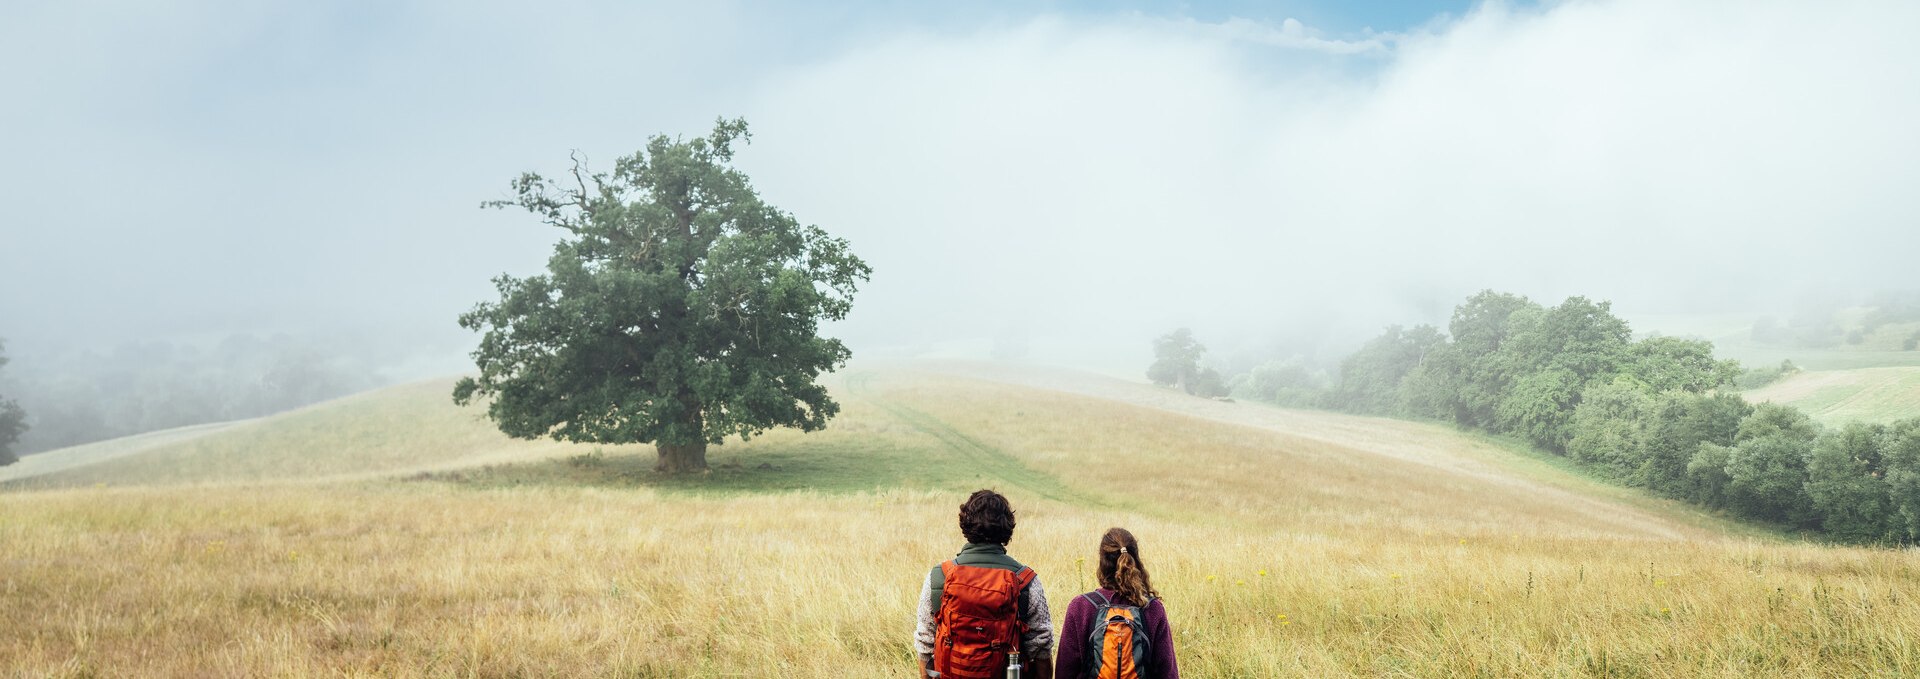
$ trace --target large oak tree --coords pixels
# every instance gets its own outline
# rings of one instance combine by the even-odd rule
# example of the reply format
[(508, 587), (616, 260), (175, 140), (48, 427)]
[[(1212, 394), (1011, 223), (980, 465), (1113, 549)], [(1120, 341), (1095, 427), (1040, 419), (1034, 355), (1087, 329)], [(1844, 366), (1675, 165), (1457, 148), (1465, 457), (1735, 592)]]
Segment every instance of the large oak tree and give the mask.
[(480, 304), (460, 318), (461, 326), (486, 333), (473, 355), (481, 374), (459, 381), (453, 396), (462, 405), (484, 398), (490, 418), (509, 436), (611, 444), (654, 443), (662, 473), (705, 471), (707, 445), (781, 426), (817, 431), (839, 410), (817, 377), (844, 365), (851, 353), (840, 341), (819, 335), (819, 323), (846, 317), (859, 283), (867, 281), (871, 270), (840, 240), (762, 201), (744, 174), (731, 165), (736, 144), (750, 139), (744, 120), (720, 120), (710, 135), (689, 140), (656, 135), (644, 151), (618, 160), (610, 174), (592, 172), (577, 157), (569, 176), (558, 182), (529, 172), (513, 183), (514, 199), (488, 203), (490, 207), (520, 207), (566, 233), (549, 260), (546, 276), (496, 278), (500, 300)]

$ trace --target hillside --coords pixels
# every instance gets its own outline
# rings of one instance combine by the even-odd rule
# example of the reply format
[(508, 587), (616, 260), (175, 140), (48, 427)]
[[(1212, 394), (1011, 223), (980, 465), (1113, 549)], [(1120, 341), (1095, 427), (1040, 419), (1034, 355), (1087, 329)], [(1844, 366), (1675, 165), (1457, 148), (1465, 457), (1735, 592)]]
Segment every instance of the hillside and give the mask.
[[(1758, 539), (1701, 512), (1589, 481), (1489, 440), (1432, 425), (1209, 401), (1118, 380), (1029, 368), (924, 363), (855, 365), (834, 387), (846, 410), (825, 433), (777, 432), (715, 449), (711, 476), (664, 480), (647, 473), (652, 452), (508, 441), (447, 400), (444, 382), (384, 390), (14, 482), (0, 497), (0, 600), (14, 623), (0, 630), (0, 666), (34, 677), (137, 673), (154, 676), (899, 676), (909, 665), (906, 622), (924, 569), (959, 546), (952, 511), (967, 490), (987, 485), (1007, 491), (1021, 513), (1012, 551), (1040, 571), (1061, 615), (1066, 597), (1089, 586), (1087, 559), (1101, 529), (1131, 527), (1173, 617), (1183, 667), (1194, 676), (1703, 676), (1900, 674), (1920, 669), (1920, 612), (1904, 604), (1920, 594), (1920, 577), (1900, 553)], [(767, 615), (802, 600), (805, 616)]]
[(1884, 422), (1920, 416), (1920, 367), (1877, 367), (1840, 370), (1809, 371), (1794, 374), (1767, 386), (1745, 392), (1743, 396), (1753, 402), (1774, 402), (1799, 408), (1823, 423), (1833, 425), (1851, 421)]
[[(1546, 530), (1671, 537), (1698, 516), (1534, 463), (1487, 439), (1427, 424), (1197, 399), (1165, 389), (1072, 371), (963, 362), (922, 362), (853, 369), (836, 380), (844, 411), (829, 431), (808, 435), (784, 430), (714, 449), (715, 477), (687, 487), (738, 490), (810, 489), (844, 491), (917, 487), (951, 489), (998, 483), (1081, 504), (1114, 504), (1100, 489), (1122, 485), (1130, 474), (1164, 476), (1176, 469), (1204, 503), (1225, 487), (1242, 513), (1272, 509), (1248, 498), (1286, 494), (1291, 505), (1336, 508), (1346, 499), (1395, 496), (1426, 520), (1456, 520), (1516, 510), (1547, 521)], [(48, 452), (11, 482), (19, 487), (316, 483), (432, 475), (478, 485), (650, 485), (651, 447), (602, 447), (509, 439), (491, 428), (480, 408), (457, 408), (448, 397), (451, 380), (437, 380), (375, 391), (260, 420)], [(1398, 486), (1426, 486), (1408, 498)]]
[[(116, 485), (171, 485), (243, 482), (309, 482), (387, 476), (489, 461), (524, 460), (581, 452), (586, 448), (548, 442), (515, 441), (490, 428), (481, 409), (461, 409), (451, 404), (452, 379), (395, 386), (256, 420), (181, 430), (155, 438), (144, 435), (33, 455), (10, 478), (12, 484), (29, 486)], [(117, 455), (98, 455), (95, 450), (117, 451)]]

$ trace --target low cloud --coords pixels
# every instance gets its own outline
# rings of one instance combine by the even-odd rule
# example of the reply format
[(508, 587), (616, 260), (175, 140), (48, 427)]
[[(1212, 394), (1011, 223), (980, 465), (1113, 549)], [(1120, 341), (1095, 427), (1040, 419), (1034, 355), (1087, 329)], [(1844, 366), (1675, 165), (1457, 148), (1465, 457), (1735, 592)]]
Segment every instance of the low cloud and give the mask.
[(656, 132), (699, 134), (715, 115), (747, 115), (756, 138), (740, 159), (772, 202), (848, 238), (877, 268), (844, 332), (857, 350), (925, 348), (956, 339), (1028, 334), (1039, 348), (1131, 365), (1154, 333), (1189, 324), (1214, 344), (1256, 347), (1279, 336), (1337, 345), (1391, 322), (1440, 320), (1461, 296), (1487, 286), (1553, 299), (1574, 293), (1614, 299), (1629, 312), (1764, 306), (1812, 285), (1848, 290), (1910, 285), (1911, 253), (1920, 251), (1920, 45), (1905, 35), (1920, 19), (1914, 3), (1663, 2), (1624, 0), (1521, 9), (1494, 4), (1398, 33), (1332, 35), (1291, 20), (1205, 22), (1134, 15), (1041, 15), (928, 23), (908, 17), (786, 12), (726, 3), (683, 9), (572, 2), (534, 13), (507, 6), (401, 2), (373, 11), (210, 2), (136, 11), (57, 5), (9, 9), (0, 40), (9, 99), (0, 174), (14, 196), (0, 211), (0, 330), (19, 356), (73, 341), (347, 327), (454, 356), (464, 340), (452, 317), (487, 294), (493, 273), (536, 273), (554, 236), (522, 216), (475, 210), (519, 170), (560, 168), (570, 148), (606, 164)]

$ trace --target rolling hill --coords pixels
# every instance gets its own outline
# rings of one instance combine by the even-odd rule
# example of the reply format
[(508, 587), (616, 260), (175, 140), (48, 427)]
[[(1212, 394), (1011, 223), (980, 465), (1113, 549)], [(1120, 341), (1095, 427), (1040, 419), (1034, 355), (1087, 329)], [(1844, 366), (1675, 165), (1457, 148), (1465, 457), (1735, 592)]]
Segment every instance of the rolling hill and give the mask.
[(1920, 367), (1901, 366), (1799, 372), (1762, 388), (1745, 392), (1743, 396), (1752, 402), (1774, 402), (1799, 408), (1824, 424), (1835, 425), (1851, 421), (1884, 422), (1920, 416)]
[[(102, 454), (62, 450), (0, 493), (0, 603), (14, 623), (0, 628), (0, 666), (32, 677), (135, 673), (154, 676), (897, 676), (909, 667), (908, 620), (924, 569), (959, 547), (952, 510), (970, 489), (996, 486), (1014, 499), (1021, 523), (1011, 548), (1061, 601), (1090, 585), (1088, 559), (1102, 529), (1129, 526), (1171, 610), (1182, 664), (1193, 676), (1705, 676), (1902, 674), (1920, 669), (1919, 571), (1899, 552), (1795, 543), (1588, 479), (1496, 441), (1433, 425), (1210, 401), (1120, 380), (1033, 368), (960, 363), (858, 364), (834, 381), (844, 411), (824, 433), (777, 432), (715, 448), (711, 475), (664, 479), (649, 473), (652, 451), (508, 440), (448, 401), (445, 381), (396, 388)], [(805, 615), (769, 614), (800, 603)]]

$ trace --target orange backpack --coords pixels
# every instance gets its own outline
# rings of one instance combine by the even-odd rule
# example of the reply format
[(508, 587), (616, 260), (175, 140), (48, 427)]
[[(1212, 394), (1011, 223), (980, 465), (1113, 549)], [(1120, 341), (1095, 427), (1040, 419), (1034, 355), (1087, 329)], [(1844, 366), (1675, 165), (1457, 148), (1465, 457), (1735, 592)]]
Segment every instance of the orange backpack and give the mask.
[(1090, 631), (1088, 643), (1089, 676), (1098, 679), (1140, 679), (1151, 650), (1151, 641), (1146, 632), (1140, 607), (1117, 605), (1097, 590), (1084, 595), (1095, 608), (1095, 616)]
[(1023, 568), (1017, 573), (1001, 568), (959, 565), (950, 560), (941, 564), (944, 582), (937, 620), (933, 670), (943, 679), (999, 679), (1007, 669), (1008, 653), (1019, 650), (1026, 628), (1020, 609), (1020, 597), (1036, 576), (1031, 569)]

